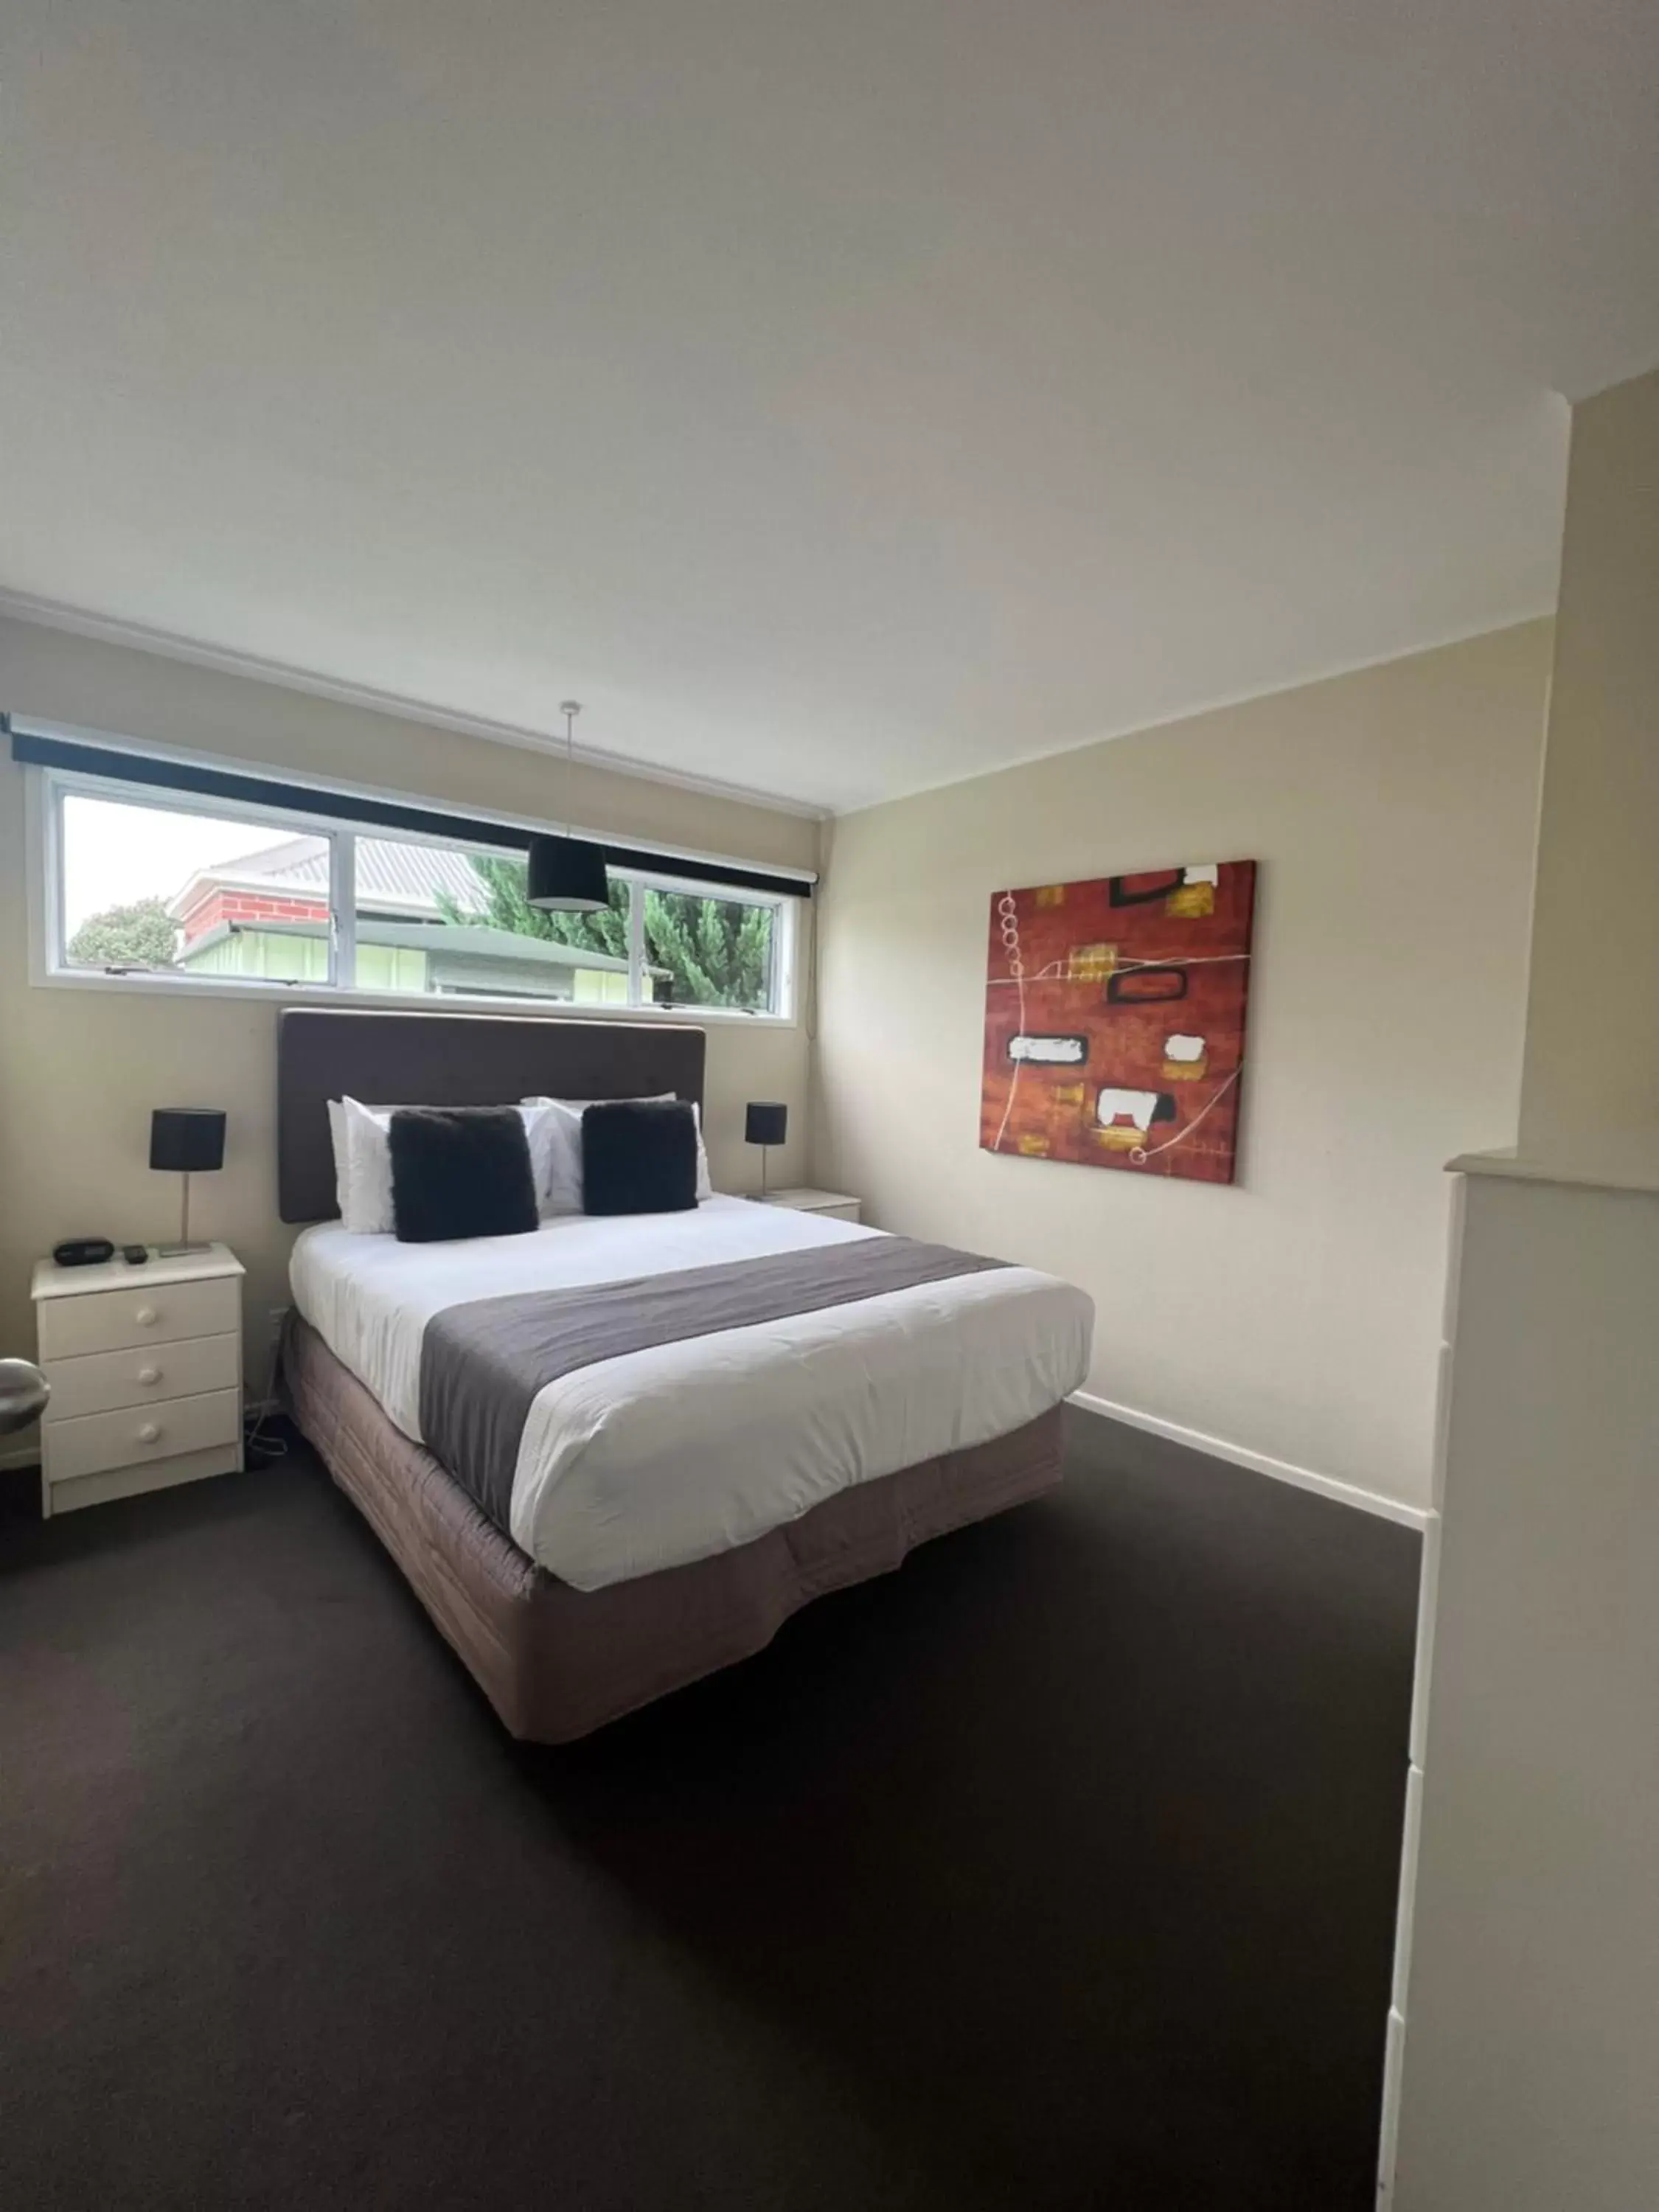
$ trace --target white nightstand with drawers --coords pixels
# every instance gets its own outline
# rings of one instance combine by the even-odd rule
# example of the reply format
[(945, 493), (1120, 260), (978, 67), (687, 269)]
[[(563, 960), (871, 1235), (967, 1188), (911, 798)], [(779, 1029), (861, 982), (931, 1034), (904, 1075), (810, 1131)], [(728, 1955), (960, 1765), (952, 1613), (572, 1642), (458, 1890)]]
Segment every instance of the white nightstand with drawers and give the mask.
[(761, 1202), (854, 1223), (860, 1221), (860, 1200), (848, 1194), (810, 1188), (794, 1186), (761, 1194)]
[(132, 1265), (118, 1257), (98, 1265), (69, 1267), (42, 1260), (33, 1273), (40, 1360), (52, 1391), (42, 1423), (42, 1516), (46, 1516), (242, 1468), (242, 1265), (223, 1244), (195, 1253)]

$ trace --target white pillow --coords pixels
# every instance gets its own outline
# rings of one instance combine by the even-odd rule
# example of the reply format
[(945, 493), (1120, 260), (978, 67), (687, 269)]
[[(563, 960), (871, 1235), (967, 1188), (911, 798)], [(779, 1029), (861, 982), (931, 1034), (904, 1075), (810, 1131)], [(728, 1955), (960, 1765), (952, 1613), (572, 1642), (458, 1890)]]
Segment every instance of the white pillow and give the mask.
[(526, 1116), (538, 1115), (542, 1159), (538, 1167), (538, 1206), (544, 1218), (583, 1212), (581, 1171), (581, 1108), (569, 1102), (550, 1099), (530, 1099), (520, 1102)]
[(696, 1102), (691, 1102), (696, 1133), (697, 1181), (696, 1195), (700, 1202), (714, 1195), (708, 1161), (702, 1129), (700, 1104)]
[(342, 1101), (330, 1100), (327, 1103), (331, 1141), (335, 1170), (337, 1208), (343, 1218), (346, 1210), (346, 1195), (349, 1182), (348, 1146), (344, 1109)]
[[(531, 1097), (520, 1102), (526, 1108), (542, 1107), (562, 1109), (557, 1138), (553, 1141), (554, 1160), (550, 1186), (559, 1201), (547, 1211), (576, 1214), (584, 1211), (581, 1171), (580, 1122), (582, 1114), (589, 1104), (620, 1103), (673, 1103), (678, 1094), (667, 1092), (637, 1100), (623, 1101)], [(696, 1195), (700, 1202), (714, 1195), (701, 1125), (700, 1106), (691, 1103), (696, 1133), (697, 1177)]]
[[(331, 1131), (335, 1148), (337, 1201), (343, 1226), (355, 1234), (392, 1234), (394, 1228), (389, 1129), (393, 1106), (370, 1108), (349, 1097), (329, 1104)], [(525, 1123), (539, 1218), (562, 1209), (553, 1203), (561, 1164), (560, 1117), (550, 1111), (538, 1111), (527, 1105), (518, 1109)], [(580, 1121), (578, 1116), (576, 1145), (579, 1171)], [(580, 1183), (575, 1209), (580, 1211)]]
[(346, 1140), (346, 1178), (341, 1208), (343, 1224), (348, 1231), (359, 1234), (392, 1234), (394, 1229), (389, 1127), (392, 1108), (370, 1109), (349, 1096), (341, 1100)]
[(520, 1109), (525, 1122), (539, 1218), (546, 1218), (561, 1209), (555, 1202), (556, 1188), (562, 1170), (563, 1141), (559, 1116), (552, 1112), (521, 1106)]

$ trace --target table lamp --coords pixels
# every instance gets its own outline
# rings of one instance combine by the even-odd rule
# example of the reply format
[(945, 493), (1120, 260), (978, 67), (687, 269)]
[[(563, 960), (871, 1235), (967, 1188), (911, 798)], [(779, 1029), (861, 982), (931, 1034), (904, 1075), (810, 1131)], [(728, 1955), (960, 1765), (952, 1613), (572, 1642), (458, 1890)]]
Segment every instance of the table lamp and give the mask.
[(224, 1110), (202, 1108), (155, 1109), (152, 1115), (149, 1164), (152, 1170), (180, 1173), (182, 1179), (181, 1225), (178, 1243), (157, 1247), (160, 1256), (172, 1257), (209, 1249), (205, 1243), (192, 1243), (190, 1239), (190, 1178), (192, 1173), (219, 1170), (223, 1164), (227, 1116)]
[(745, 1142), (763, 1147), (762, 1196), (765, 1197), (767, 1189), (767, 1148), (784, 1142), (787, 1132), (787, 1106), (781, 1103), (750, 1102), (746, 1106)]

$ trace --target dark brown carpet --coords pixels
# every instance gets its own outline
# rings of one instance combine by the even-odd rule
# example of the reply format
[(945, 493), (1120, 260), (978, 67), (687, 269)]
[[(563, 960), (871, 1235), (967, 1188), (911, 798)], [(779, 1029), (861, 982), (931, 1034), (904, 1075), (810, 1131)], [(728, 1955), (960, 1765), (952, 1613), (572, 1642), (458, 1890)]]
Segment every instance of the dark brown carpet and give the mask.
[(809, 1609), (763, 1656), (564, 1753), (511, 1747), (356, 1515), (304, 1455), (265, 1470), (0, 1533), (0, 2202), (22, 2207), (563, 2208), (563, 2212), (912, 2212), (981, 2208), (1370, 2212), (1407, 1722), (1417, 1538), (1385, 1522), (1079, 1414), (1066, 1492), (920, 1552), (900, 1574)]

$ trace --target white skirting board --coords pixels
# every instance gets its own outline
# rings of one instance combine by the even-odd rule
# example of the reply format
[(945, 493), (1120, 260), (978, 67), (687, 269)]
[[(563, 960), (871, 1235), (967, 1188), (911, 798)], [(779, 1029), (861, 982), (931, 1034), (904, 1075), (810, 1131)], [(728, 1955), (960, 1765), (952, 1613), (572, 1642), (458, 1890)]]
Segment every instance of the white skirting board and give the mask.
[(1069, 1401), (1080, 1407), (1255, 1472), (1315, 1492), (1422, 1532), (1430, 1525), (1430, 1509), (1415, 1507), (1358, 1486), (1293, 1464), (1079, 1389)]

